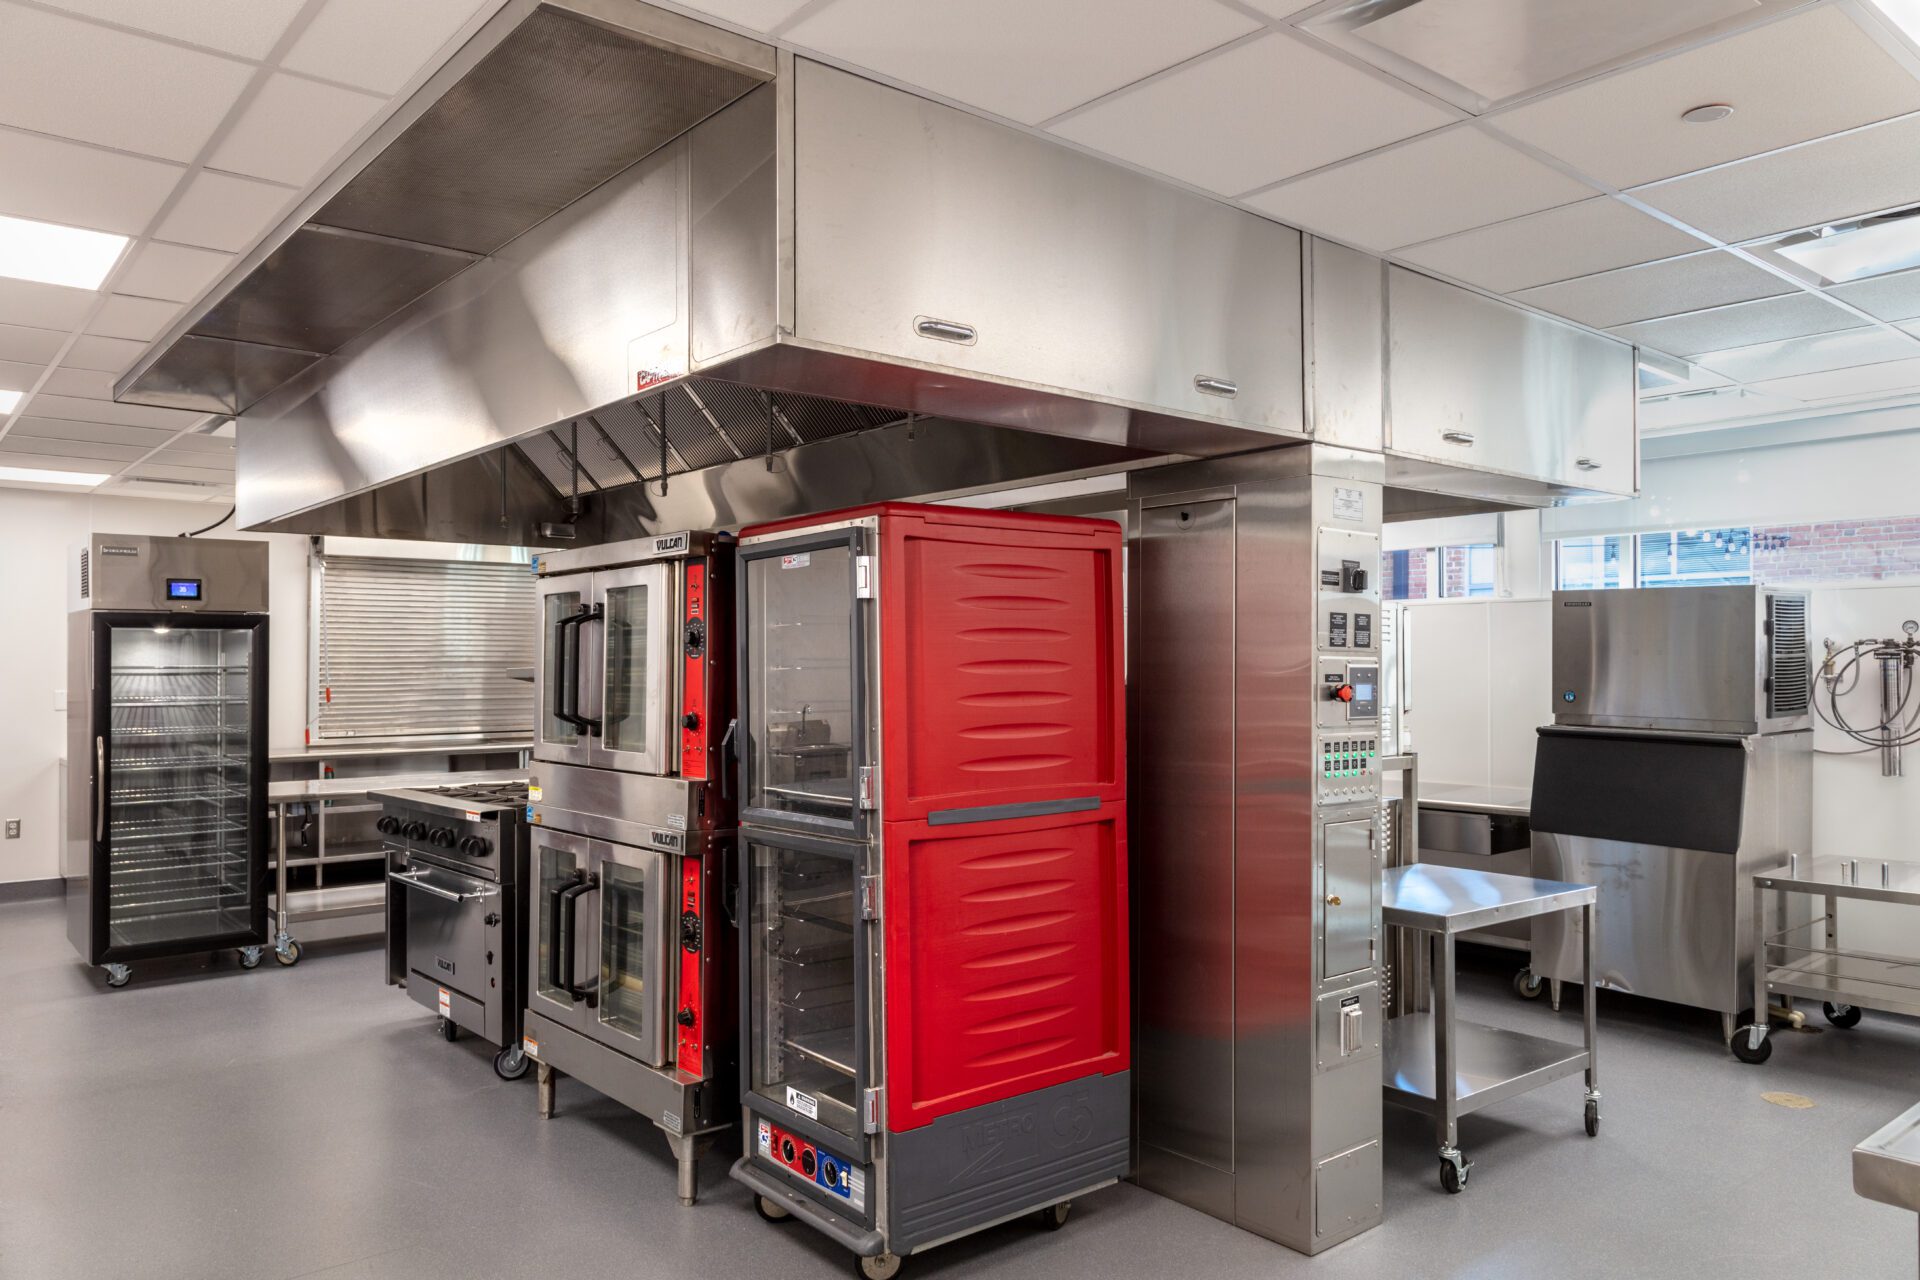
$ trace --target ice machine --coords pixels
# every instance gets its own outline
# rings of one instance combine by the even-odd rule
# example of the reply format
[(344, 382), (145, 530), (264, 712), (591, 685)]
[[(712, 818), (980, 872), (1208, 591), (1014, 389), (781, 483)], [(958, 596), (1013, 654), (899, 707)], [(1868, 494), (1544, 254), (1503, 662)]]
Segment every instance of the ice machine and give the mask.
[(257, 966), (268, 935), (266, 858), (268, 551), (264, 542), (95, 534), (74, 555), (68, 631), (66, 834), (63, 855), (69, 938), (87, 964), (105, 967), (109, 987), (125, 986), (135, 961), (235, 947), (245, 968)]
[(1129, 1158), (1130, 1037), (1120, 528), (1108, 521), (885, 503), (742, 530), (739, 571), (744, 1155), (733, 1169), (770, 1220), (800, 1219), (852, 1249), (867, 1277), (893, 1276), (905, 1255), (1023, 1214), (1060, 1226), (1070, 1198), (1124, 1176)]

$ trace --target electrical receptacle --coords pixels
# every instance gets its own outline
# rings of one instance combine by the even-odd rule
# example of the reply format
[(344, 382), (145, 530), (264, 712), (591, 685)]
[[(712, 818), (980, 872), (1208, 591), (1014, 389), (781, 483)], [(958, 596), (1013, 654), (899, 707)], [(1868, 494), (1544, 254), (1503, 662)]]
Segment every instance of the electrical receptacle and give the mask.
[(21, 822), (18, 818), (5, 821), (5, 839), (16, 839), (20, 837), (21, 831)]

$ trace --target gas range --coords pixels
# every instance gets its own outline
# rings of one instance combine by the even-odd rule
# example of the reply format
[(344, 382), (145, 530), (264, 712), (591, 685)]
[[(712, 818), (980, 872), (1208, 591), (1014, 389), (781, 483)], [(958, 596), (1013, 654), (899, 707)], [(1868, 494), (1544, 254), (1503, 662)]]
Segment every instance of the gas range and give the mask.
[(375, 824), (394, 851), (417, 855), (455, 867), (468, 874), (499, 882), (514, 875), (506, 859), (522, 842), (529, 788), (523, 779), (401, 789), (371, 793), (384, 804), (384, 814)]

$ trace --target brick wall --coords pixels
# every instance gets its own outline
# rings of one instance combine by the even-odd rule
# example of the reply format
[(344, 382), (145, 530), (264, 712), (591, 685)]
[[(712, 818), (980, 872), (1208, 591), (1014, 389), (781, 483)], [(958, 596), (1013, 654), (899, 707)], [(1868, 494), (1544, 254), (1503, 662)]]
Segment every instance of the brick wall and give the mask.
[(1404, 555), (1407, 569), (1404, 590), (1396, 575), (1396, 565), (1403, 558), (1400, 553), (1389, 552), (1382, 556), (1382, 574), (1381, 591), (1383, 600), (1427, 599), (1428, 587), (1430, 551), (1426, 549), (1414, 549)]
[[(1920, 516), (1754, 527), (1753, 574), (1756, 582), (1777, 584), (1814, 581), (1877, 580), (1920, 576)], [(1770, 543), (1784, 538), (1784, 545), (1770, 549)]]
[(1468, 554), (1466, 547), (1443, 547), (1443, 598), (1463, 598), (1467, 593)]

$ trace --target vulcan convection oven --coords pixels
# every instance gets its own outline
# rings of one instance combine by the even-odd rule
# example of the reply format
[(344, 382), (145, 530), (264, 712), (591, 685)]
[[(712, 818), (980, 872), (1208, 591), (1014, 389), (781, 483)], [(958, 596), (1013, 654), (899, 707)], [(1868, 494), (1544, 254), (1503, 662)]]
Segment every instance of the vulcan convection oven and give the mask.
[(135, 961), (235, 948), (245, 969), (256, 967), (268, 937), (266, 879), (268, 555), (264, 542), (94, 534), (75, 556), (69, 617), (67, 830), (63, 855), (69, 938), (86, 963), (105, 967), (109, 987), (125, 986)]
[(528, 796), (530, 893), (524, 1050), (537, 1064), (539, 1108), (551, 1116), (557, 1076), (567, 1074), (652, 1119), (666, 1136), (679, 1164), (679, 1199), (694, 1202), (697, 1155), (737, 1117), (734, 940), (724, 904), (734, 807), (722, 758), (733, 700), (732, 540), (723, 534), (679, 533), (539, 555), (536, 743)]
[(1059, 1227), (1072, 1197), (1123, 1177), (1129, 1161), (1130, 1040), (1120, 531), (1113, 522), (885, 503), (743, 531), (739, 550), (742, 1060), (746, 1152), (733, 1169), (769, 1220), (801, 1219), (853, 1250), (868, 1277), (892, 1276), (904, 1255), (1028, 1213)]

